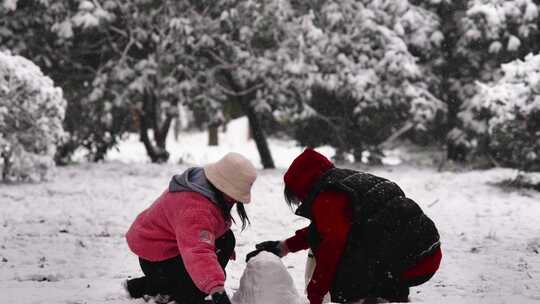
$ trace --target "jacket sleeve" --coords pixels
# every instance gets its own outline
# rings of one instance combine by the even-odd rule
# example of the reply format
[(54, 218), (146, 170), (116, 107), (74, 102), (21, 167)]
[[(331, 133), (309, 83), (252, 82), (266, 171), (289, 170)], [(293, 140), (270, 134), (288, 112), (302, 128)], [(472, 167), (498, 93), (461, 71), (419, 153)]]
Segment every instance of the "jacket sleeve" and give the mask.
[(332, 285), (338, 263), (345, 248), (350, 227), (350, 212), (349, 199), (346, 194), (338, 192), (321, 192), (312, 205), (313, 218), (321, 239), (315, 253), (316, 266), (310, 282), (307, 288), (308, 298), (311, 304), (320, 304)]
[(307, 239), (308, 231), (308, 227), (299, 230), (295, 232), (295, 235), (285, 240), (286, 245), (289, 252), (296, 252), (302, 250), (308, 249), (309, 245)]
[(225, 280), (225, 274), (218, 261), (215, 251), (216, 227), (218, 223), (211, 211), (203, 208), (190, 208), (177, 215), (174, 220), (175, 233), (180, 254), (188, 273), (194, 282), (198, 289), (207, 294), (219, 287), (223, 287)]

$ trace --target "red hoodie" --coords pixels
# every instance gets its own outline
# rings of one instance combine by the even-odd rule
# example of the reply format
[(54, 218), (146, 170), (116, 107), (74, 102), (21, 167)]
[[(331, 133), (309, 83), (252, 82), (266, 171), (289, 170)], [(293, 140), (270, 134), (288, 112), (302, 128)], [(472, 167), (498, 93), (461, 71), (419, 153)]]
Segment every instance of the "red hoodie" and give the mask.
[[(316, 265), (313, 275), (307, 289), (309, 299), (311, 304), (321, 304), (325, 294), (329, 291), (333, 281), (338, 263), (345, 248), (350, 227), (352, 213), (348, 196), (345, 192), (329, 191), (321, 191), (314, 200), (312, 206), (312, 216), (321, 239), (320, 243), (315, 253)], [(284, 176), (285, 185), (301, 200), (305, 199), (313, 186), (325, 172), (334, 167), (332, 163), (327, 158), (313, 150), (308, 149), (295, 159)], [(425, 258), (417, 264), (402, 274), (402, 278), (404, 282), (432, 274), (438, 269), (442, 255), (440, 249), (432, 255)], [(296, 235), (286, 240), (286, 244), (290, 253), (309, 248), (307, 237), (307, 228), (296, 231)]]

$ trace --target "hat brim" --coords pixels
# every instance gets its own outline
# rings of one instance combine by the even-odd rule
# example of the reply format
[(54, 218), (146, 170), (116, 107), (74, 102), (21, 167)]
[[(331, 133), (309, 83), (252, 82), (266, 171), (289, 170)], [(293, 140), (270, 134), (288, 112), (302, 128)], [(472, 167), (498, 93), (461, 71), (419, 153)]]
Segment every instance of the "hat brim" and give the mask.
[(251, 201), (251, 193), (246, 193), (242, 191), (238, 191), (234, 185), (224, 176), (220, 174), (219, 170), (216, 169), (214, 164), (209, 164), (203, 168), (205, 174), (207, 178), (216, 188), (236, 201), (245, 204), (249, 204)]

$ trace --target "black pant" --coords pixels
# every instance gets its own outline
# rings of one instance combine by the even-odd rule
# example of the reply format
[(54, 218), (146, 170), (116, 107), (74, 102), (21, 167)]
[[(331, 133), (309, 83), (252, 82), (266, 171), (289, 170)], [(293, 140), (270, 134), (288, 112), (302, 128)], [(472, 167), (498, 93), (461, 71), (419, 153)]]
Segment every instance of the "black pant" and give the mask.
[[(156, 262), (147, 261), (141, 258), (139, 259), (141, 268), (145, 276), (136, 279), (128, 280), (128, 289), (132, 297), (138, 298), (147, 295), (165, 294), (169, 295), (176, 301), (180, 303), (191, 303), (195, 304), (204, 303), (204, 299), (207, 295), (199, 290), (194, 283), (186, 269), (181, 256), (178, 256), (167, 260)], [(215, 241), (216, 253), (219, 263), (224, 270), (235, 248), (235, 236), (230, 230), (221, 237)]]
[[(379, 285), (375, 294), (377, 297), (381, 297), (392, 302), (409, 302), (408, 298), (411, 287), (420, 285), (426, 282), (433, 277), (434, 273), (427, 275), (418, 277), (406, 281), (402, 281), (398, 282), (392, 281), (391, 283), (383, 284)], [(369, 301), (365, 301), (365, 304), (369, 304)]]

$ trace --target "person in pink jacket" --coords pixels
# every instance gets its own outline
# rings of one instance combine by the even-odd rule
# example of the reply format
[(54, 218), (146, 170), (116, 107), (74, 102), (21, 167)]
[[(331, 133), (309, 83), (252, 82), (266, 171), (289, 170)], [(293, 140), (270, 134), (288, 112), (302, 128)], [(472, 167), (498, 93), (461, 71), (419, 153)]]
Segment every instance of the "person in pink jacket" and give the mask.
[[(126, 235), (128, 245), (132, 252), (138, 256), (144, 276), (126, 281), (125, 287), (132, 298), (140, 298), (146, 295), (167, 295), (180, 304), (194, 304), (205, 303), (226, 304), (231, 302), (224, 289), (225, 277), (225, 268), (228, 262), (234, 256), (235, 238), (231, 230), (231, 208), (235, 205), (244, 229), (249, 220), (242, 204), (250, 203), (252, 185), (256, 179), (257, 173), (252, 163), (241, 155), (236, 153), (229, 153), (220, 160), (204, 167), (191, 168), (179, 175), (175, 175), (170, 182), (169, 186), (153, 204), (137, 216)], [(211, 295), (212, 301), (205, 302), (206, 295)]]

